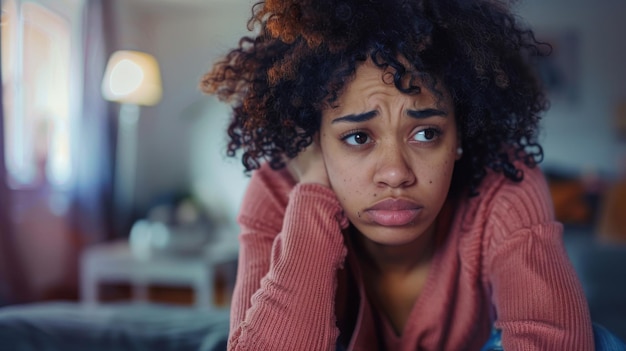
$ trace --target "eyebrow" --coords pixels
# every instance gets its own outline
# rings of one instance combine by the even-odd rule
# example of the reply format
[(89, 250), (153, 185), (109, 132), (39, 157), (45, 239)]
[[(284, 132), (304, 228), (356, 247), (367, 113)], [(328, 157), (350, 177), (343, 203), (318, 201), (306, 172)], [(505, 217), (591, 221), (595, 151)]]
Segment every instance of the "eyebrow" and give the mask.
[(374, 110), (375, 111), (371, 111), (360, 114), (351, 114), (344, 116), (336, 118), (331, 122), (332, 124), (340, 122), (352, 122), (354, 123), (363, 122), (371, 119), (378, 115), (378, 112)]
[[(370, 111), (365, 113), (357, 114), (351, 114), (344, 116), (336, 118), (331, 122), (332, 124), (342, 122), (350, 122), (355, 123), (364, 122), (370, 120), (378, 115), (378, 111)], [(447, 113), (441, 110), (429, 108), (430, 109), (416, 110), (407, 110), (407, 116), (418, 119), (423, 119), (436, 116), (447, 117)]]
[(444, 111), (436, 109), (428, 108), (429, 109), (417, 110), (407, 110), (407, 113), (410, 117), (418, 119), (423, 119), (436, 116), (447, 117), (447, 113)]

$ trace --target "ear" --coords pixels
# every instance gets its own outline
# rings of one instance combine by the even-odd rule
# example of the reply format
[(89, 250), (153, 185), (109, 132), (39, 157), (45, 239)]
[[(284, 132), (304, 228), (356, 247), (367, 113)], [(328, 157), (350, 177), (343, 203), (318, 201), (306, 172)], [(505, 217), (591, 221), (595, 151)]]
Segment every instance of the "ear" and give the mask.
[(457, 146), (456, 151), (456, 155), (455, 160), (457, 161), (461, 159), (463, 154), (462, 142), (462, 138), (458, 136), (456, 146)]

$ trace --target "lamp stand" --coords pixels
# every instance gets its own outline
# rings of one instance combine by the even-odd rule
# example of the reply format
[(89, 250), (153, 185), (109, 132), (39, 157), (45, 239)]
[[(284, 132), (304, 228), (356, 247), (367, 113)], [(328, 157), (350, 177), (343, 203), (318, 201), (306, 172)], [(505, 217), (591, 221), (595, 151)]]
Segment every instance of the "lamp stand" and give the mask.
[(129, 234), (134, 206), (135, 187), (137, 163), (137, 127), (140, 114), (140, 106), (133, 104), (121, 104), (120, 111), (118, 118), (118, 125), (116, 151), (114, 190), (115, 220), (116, 222), (116, 235), (121, 235), (125, 236)]

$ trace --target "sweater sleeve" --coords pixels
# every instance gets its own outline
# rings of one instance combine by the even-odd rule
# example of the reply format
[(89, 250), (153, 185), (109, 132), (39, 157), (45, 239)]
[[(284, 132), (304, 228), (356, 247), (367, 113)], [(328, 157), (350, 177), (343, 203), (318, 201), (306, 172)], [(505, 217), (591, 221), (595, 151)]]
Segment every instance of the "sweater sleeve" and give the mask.
[(346, 252), (341, 233), (342, 224), (347, 224), (340, 205), (332, 189), (314, 184), (287, 184), (283, 173), (262, 169), (253, 175), (247, 190), (238, 219), (241, 229), (239, 266), (231, 313), (231, 325), (228, 350), (333, 350), (339, 333), (334, 310), (334, 298), (336, 287), (336, 272), (343, 264)]
[(486, 258), (487, 278), (492, 288), (492, 297), (497, 316), (495, 327), (502, 330), (502, 342), (504, 350), (510, 351), (523, 350), (594, 350), (592, 325), (584, 292), (565, 250), (562, 240), (562, 225), (555, 221), (553, 207), (545, 179), (540, 169), (525, 169), (525, 179), (520, 183), (505, 182), (495, 193), (488, 221), (486, 234), (489, 241)]

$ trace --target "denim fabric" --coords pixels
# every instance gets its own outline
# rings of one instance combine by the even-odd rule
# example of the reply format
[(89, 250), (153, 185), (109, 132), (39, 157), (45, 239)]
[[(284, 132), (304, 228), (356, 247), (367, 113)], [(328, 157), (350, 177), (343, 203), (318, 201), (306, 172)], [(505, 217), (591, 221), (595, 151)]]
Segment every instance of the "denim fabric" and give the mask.
[(481, 348), (481, 351), (503, 351), (501, 339), (501, 331), (498, 329), (494, 328), (493, 327), (489, 338), (485, 345)]
[[(594, 342), (596, 351), (626, 351), (626, 344), (607, 329), (596, 323), (593, 324)], [(501, 331), (493, 328), (490, 337), (486, 343), (481, 349), (481, 351), (503, 351), (501, 340)], [(345, 351), (344, 347), (337, 343), (336, 351)]]
[(616, 336), (607, 329), (600, 325), (595, 322), (593, 326), (594, 332), (594, 340), (596, 351), (626, 351), (626, 344)]
[[(593, 324), (594, 342), (596, 351), (626, 351), (626, 344), (607, 329), (596, 323)], [(501, 332), (494, 328), (491, 333), (490, 337), (487, 342), (480, 351), (503, 351), (501, 340)]]

